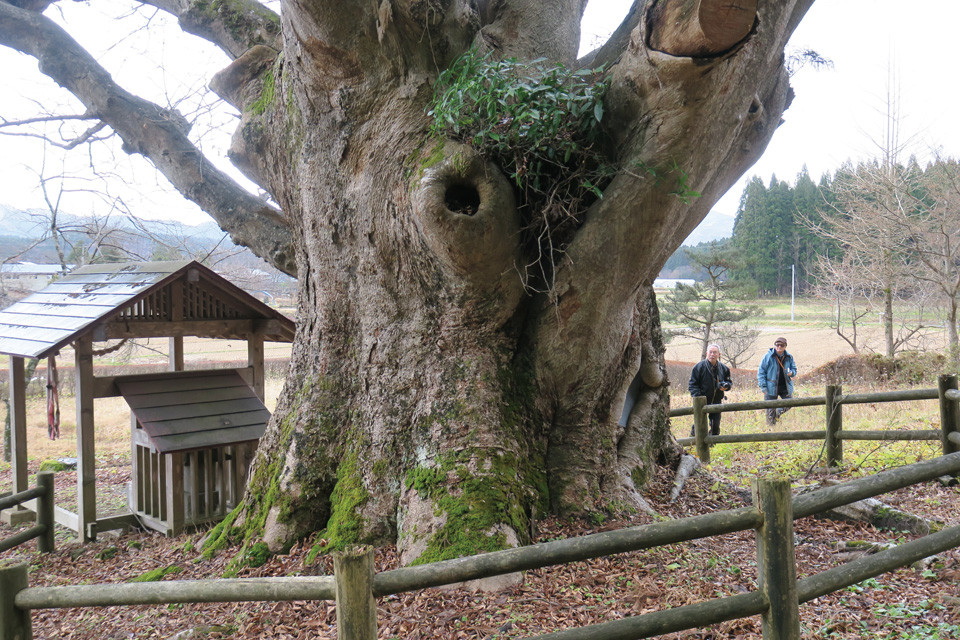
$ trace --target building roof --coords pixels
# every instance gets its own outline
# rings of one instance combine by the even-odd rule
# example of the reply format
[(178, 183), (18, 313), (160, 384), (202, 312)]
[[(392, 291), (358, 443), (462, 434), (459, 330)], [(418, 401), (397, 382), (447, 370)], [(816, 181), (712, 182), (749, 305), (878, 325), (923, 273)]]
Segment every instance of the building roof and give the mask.
[(116, 384), (148, 438), (159, 452), (165, 453), (228, 445), (259, 440), (266, 428), (271, 413), (235, 370), (212, 372), (170, 372), (127, 377), (117, 380)]
[(195, 260), (145, 263), (114, 263), (86, 265), (0, 312), (0, 353), (30, 358), (48, 357), (83, 336), (90, 335), (95, 340), (181, 336), (185, 335), (220, 338), (244, 338), (255, 332), (270, 341), (291, 342), (294, 334), (294, 322)]

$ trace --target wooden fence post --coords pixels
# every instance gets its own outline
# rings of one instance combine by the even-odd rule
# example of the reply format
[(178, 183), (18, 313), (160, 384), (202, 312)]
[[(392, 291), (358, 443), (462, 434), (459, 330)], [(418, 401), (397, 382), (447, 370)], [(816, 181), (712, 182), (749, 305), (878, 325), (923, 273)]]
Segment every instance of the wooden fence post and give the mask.
[(333, 553), (334, 567), (336, 602), (337, 636), (338, 640), (377, 640), (377, 621), (376, 602), (373, 594), (374, 552), (371, 546), (354, 546), (342, 552)]
[(38, 539), (38, 551), (43, 552), (53, 552), (55, 548), (54, 486), (54, 474), (49, 471), (38, 473), (36, 479), (37, 485), (43, 490), (43, 494), (37, 498), (37, 514), (38, 524), (46, 527), (45, 531)]
[(826, 458), (826, 467), (831, 468), (838, 467), (842, 464), (843, 446), (841, 437), (842, 425), (842, 385), (827, 385), (825, 394), (826, 428), (825, 440)]
[(703, 464), (709, 464), (710, 460), (710, 448), (705, 440), (708, 434), (708, 417), (704, 409), (706, 405), (706, 396), (693, 397), (693, 406), (695, 442), (697, 454)]
[(800, 640), (799, 611), (797, 588), (791, 486), (789, 480), (757, 479), (753, 484), (754, 504), (763, 514), (763, 523), (757, 531), (758, 588), (766, 597), (770, 607), (762, 616), (762, 632), (764, 640)]
[(28, 566), (23, 564), (0, 566), (0, 640), (32, 640), (32, 632), (30, 611), (18, 609), (13, 602), (18, 592), (26, 588), (28, 583)]
[(957, 402), (946, 398), (946, 391), (958, 389), (958, 376), (954, 375), (939, 375), (938, 380), (939, 403), (940, 409), (942, 446), (944, 455), (955, 452), (960, 451), (960, 447), (949, 439), (949, 433), (960, 431), (960, 409)]

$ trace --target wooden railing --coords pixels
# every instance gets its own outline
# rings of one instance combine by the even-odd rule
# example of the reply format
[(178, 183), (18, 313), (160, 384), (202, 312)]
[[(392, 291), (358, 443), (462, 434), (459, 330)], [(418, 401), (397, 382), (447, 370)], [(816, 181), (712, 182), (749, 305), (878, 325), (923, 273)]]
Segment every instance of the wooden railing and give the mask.
[(32, 539), (37, 538), (39, 552), (51, 552), (55, 549), (54, 496), (54, 475), (49, 472), (42, 472), (37, 475), (37, 486), (31, 489), (0, 497), (0, 511), (18, 506), (35, 499), (37, 503), (37, 525), (19, 532), (4, 540), (0, 541), (0, 552), (5, 551), (20, 545)]
[(375, 640), (377, 624), (376, 597), (446, 585), (753, 529), (757, 537), (758, 587), (755, 591), (584, 627), (532, 636), (539, 640), (607, 640), (645, 638), (761, 614), (764, 639), (799, 640), (799, 604), (960, 545), (960, 525), (797, 580), (793, 520), (945, 475), (960, 474), (960, 451), (940, 457), (792, 497), (787, 480), (759, 480), (754, 482), (754, 506), (544, 543), (441, 562), (374, 573), (372, 548), (358, 548), (334, 555), (334, 576), (207, 580), (44, 587), (28, 587), (26, 564), (0, 568), (0, 640), (31, 638), (31, 609), (51, 608), (249, 601), (331, 600), (336, 602), (339, 640)]
[[(944, 454), (960, 451), (960, 394), (956, 375), (940, 375), (937, 389), (915, 389), (873, 393), (843, 394), (841, 385), (827, 385), (824, 396), (707, 405), (704, 397), (693, 398), (693, 406), (674, 409), (669, 412), (670, 418), (694, 415), (694, 437), (677, 439), (681, 445), (695, 444), (697, 455), (704, 463), (710, 463), (710, 446), (721, 443), (738, 443), (806, 440), (825, 440), (826, 467), (838, 467), (842, 461), (844, 440), (914, 441), (925, 440), (939, 440)], [(825, 429), (800, 431), (723, 435), (708, 435), (708, 413), (717, 413), (803, 406), (825, 406)], [(941, 430), (843, 430), (843, 405), (939, 399), (941, 424)]]

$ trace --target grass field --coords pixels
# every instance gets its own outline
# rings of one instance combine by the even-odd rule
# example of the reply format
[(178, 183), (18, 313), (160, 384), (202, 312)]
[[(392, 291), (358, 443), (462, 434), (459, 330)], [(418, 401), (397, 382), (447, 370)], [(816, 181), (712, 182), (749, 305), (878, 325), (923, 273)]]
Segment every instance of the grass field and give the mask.
[[(790, 298), (777, 299), (765, 299), (757, 301), (764, 310), (764, 314), (750, 320), (750, 325), (760, 331), (759, 337), (740, 366), (755, 369), (778, 335), (787, 338), (789, 351), (796, 359), (799, 376), (810, 372), (818, 367), (841, 356), (852, 354), (854, 350), (831, 327), (831, 316), (834, 308), (830, 301), (811, 299), (797, 299), (792, 306)], [(700, 360), (701, 342), (687, 338), (677, 337), (667, 343), (667, 360), (694, 363)], [(878, 317), (867, 319), (858, 329), (858, 340), (866, 340), (867, 350), (881, 352), (883, 343), (883, 329)], [(944, 329), (934, 327), (927, 330), (917, 340), (919, 347), (928, 350), (943, 349), (946, 342)]]
[[(789, 477), (797, 486), (821, 476), (825, 454), (823, 440), (738, 444), (729, 443), (714, 445), (711, 449), (711, 466), (713, 470), (738, 485), (748, 488), (752, 479), (764, 476)], [(843, 430), (936, 430), (940, 428), (939, 406), (936, 400), (845, 405), (843, 409)], [(843, 476), (854, 477), (872, 474), (882, 470), (939, 456), (942, 452), (939, 441), (913, 441), (889, 442), (848, 440), (843, 442)], [(723, 435), (824, 430), (826, 419), (824, 406), (791, 408), (773, 427), (766, 425), (764, 411), (726, 412), (722, 414), (721, 431)], [(672, 432), (676, 438), (689, 437), (692, 416), (672, 419)], [(795, 397), (823, 396), (823, 387), (810, 384), (795, 387)], [(753, 391), (732, 394), (729, 402), (762, 399), (750, 396)], [(689, 397), (676, 397), (675, 406), (690, 406)]]

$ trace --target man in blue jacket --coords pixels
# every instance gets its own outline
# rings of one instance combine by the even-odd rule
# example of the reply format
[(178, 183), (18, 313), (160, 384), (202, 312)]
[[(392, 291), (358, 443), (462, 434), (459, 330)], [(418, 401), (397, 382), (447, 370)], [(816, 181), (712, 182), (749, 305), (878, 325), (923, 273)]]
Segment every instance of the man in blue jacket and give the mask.
[[(775, 341), (774, 345), (763, 358), (757, 372), (758, 385), (764, 393), (764, 400), (773, 400), (779, 398), (791, 398), (793, 393), (793, 378), (798, 374), (793, 356), (786, 350), (787, 342), (784, 337), (778, 337)], [(779, 417), (789, 409), (789, 407), (767, 409), (766, 421), (768, 425), (774, 425)]]
[[(719, 361), (721, 352), (719, 346), (711, 343), (706, 350), (706, 358), (693, 367), (688, 385), (688, 389), (692, 397), (705, 396), (708, 404), (720, 404), (725, 392), (731, 389), (732, 385), (729, 368)], [(721, 413), (707, 413), (711, 435), (719, 435)], [(692, 427), (690, 436), (694, 436)]]

